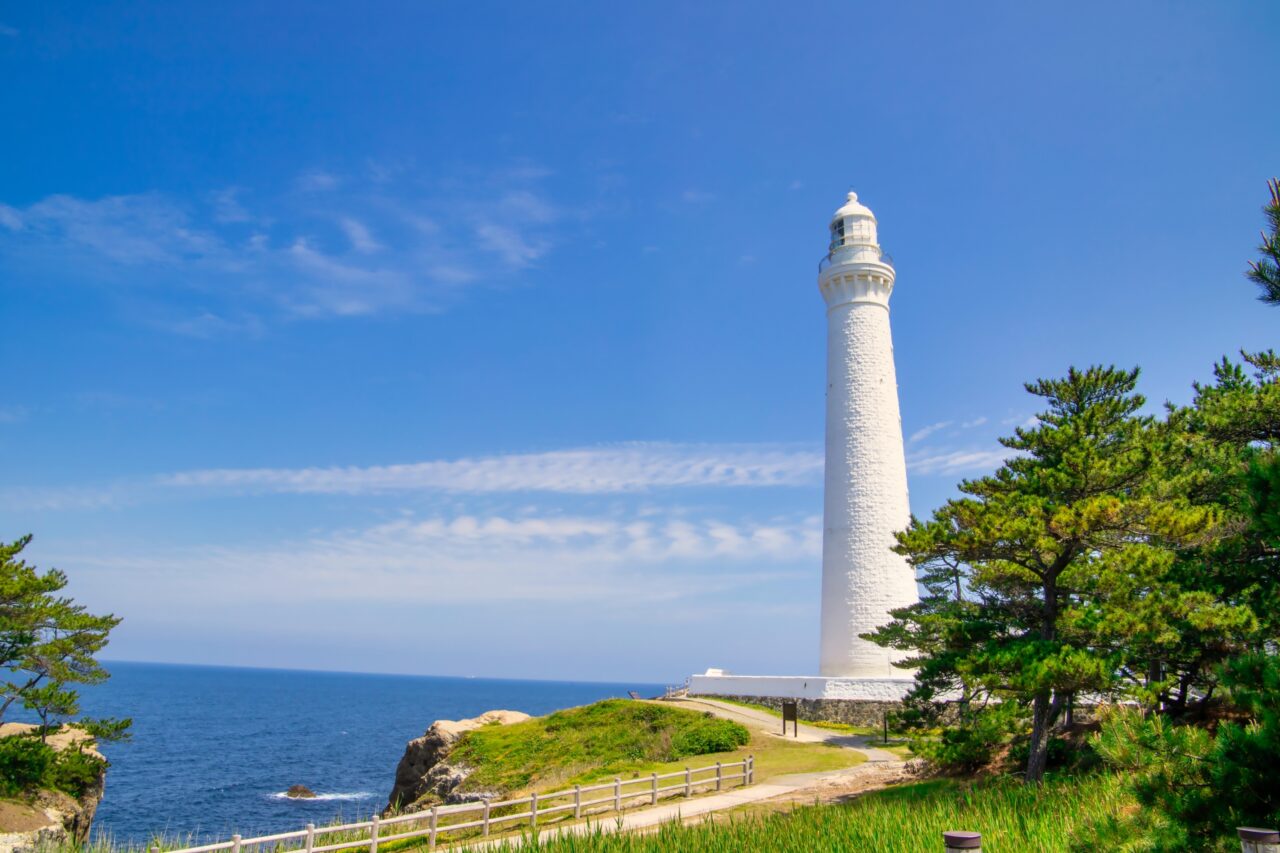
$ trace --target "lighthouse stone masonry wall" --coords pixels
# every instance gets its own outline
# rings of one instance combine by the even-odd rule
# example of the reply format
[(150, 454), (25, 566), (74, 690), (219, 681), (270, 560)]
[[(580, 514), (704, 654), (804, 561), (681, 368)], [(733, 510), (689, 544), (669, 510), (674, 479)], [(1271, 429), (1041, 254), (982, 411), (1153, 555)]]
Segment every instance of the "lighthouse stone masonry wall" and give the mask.
[(853, 282), (838, 282), (825, 287), (829, 301), (843, 300), (829, 308), (827, 433), (820, 666), (821, 675), (872, 678), (905, 677), (905, 673), (891, 664), (902, 655), (858, 637), (889, 621), (889, 610), (913, 603), (917, 597), (914, 573), (903, 557), (892, 551), (895, 531), (905, 529), (910, 519), (904, 453), (888, 309), (878, 298), (888, 287), (871, 281), (857, 288)]

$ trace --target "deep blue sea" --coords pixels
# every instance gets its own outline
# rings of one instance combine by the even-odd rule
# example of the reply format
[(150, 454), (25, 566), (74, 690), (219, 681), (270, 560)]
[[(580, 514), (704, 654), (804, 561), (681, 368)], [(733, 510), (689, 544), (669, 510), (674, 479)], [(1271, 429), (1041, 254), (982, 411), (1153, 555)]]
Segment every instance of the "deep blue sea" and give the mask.
[[(434, 719), (464, 719), (492, 709), (513, 709), (536, 715), (636, 690), (647, 696), (660, 692), (661, 686), (641, 683), (612, 684), (379, 675), (110, 662), (112, 677), (106, 684), (82, 691), (85, 715), (133, 717), (133, 741), (103, 746), (110, 763), (105, 796), (95, 819), (95, 832), (111, 835), (116, 842), (144, 843), (156, 833), (212, 839), (238, 832), (246, 836), (300, 828), (307, 822), (323, 823), (335, 817), (364, 818), (385, 804), (397, 764), (407, 740), (421, 735)], [(304, 784), (323, 796), (313, 801), (286, 800), (279, 795), (293, 784)]]

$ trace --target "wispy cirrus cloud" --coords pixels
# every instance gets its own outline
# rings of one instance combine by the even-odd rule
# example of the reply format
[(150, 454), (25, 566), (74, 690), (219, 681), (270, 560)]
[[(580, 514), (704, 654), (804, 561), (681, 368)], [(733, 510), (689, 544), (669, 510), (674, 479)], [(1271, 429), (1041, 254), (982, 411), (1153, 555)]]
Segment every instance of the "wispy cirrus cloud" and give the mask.
[(912, 473), (929, 476), (934, 475), (952, 475), (988, 472), (998, 467), (1007, 459), (1014, 455), (1014, 452), (1004, 448), (992, 449), (955, 449), (923, 448), (908, 455), (907, 464)]
[(168, 487), (303, 493), (339, 493), (354, 494), (412, 490), (466, 493), (540, 492), (588, 494), (619, 493), (664, 488), (713, 487), (724, 488), (816, 485), (821, 479), (823, 456), (813, 451), (774, 445), (733, 445), (631, 444), (614, 446), (430, 461), (387, 466), (230, 469), (197, 470), (163, 476), (156, 482)]
[(908, 439), (908, 443), (915, 443), (940, 430), (950, 427), (954, 422), (950, 420), (932, 423), (913, 432)]
[(22, 207), (0, 203), (0, 269), (12, 283), (35, 282), (79, 286), (85, 284), (121, 290), (150, 305), (149, 322), (176, 333), (198, 336), (262, 331), (275, 319), (368, 316), (401, 311), (434, 312), (451, 306), (465, 287), (483, 282), (499, 285), (542, 260), (557, 243), (566, 212), (540, 189), (541, 172), (505, 172), (469, 183), (466, 192), (433, 188), (421, 178), (380, 181), (375, 173), (344, 176), (316, 170), (302, 174), (290, 189), (265, 194), (240, 187), (219, 188), (189, 200), (155, 192), (91, 198), (54, 194)]
[[(205, 494), (383, 495), (401, 493), (488, 495), (535, 493), (574, 495), (634, 494), (672, 489), (820, 488), (825, 458), (815, 447), (771, 444), (715, 444), (634, 443), (527, 453), (502, 454), (373, 466), (320, 466), (296, 468), (222, 468), (181, 471), (109, 484), (105, 486), (8, 487), (0, 490), (0, 507), (54, 511), (119, 507), (156, 500), (179, 493), (196, 497)], [(921, 447), (907, 454), (907, 466), (914, 476), (946, 476), (983, 472), (995, 468), (1012, 453), (1002, 448), (969, 448)]]

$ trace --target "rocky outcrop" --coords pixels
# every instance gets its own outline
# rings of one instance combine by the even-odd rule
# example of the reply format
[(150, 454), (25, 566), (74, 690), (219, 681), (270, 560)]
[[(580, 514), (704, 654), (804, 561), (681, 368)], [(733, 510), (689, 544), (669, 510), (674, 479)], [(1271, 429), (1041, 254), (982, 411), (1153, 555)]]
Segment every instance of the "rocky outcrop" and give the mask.
[[(60, 791), (42, 790), (22, 801), (0, 801), (0, 853), (26, 853), (39, 849), (66, 844), (82, 845), (87, 842), (93, 818), (104, 792), (106, 768), (106, 761), (96, 749), (92, 738), (82, 730), (68, 726), (47, 737), (48, 744), (58, 750), (78, 748), (103, 762), (97, 780), (78, 799)], [(34, 726), (17, 723), (0, 724), (0, 737), (16, 735), (32, 730)]]
[(466, 721), (438, 720), (431, 725), (423, 736), (410, 741), (396, 769), (395, 780), (385, 813), (412, 811), (420, 804), (431, 802), (453, 803), (478, 800), (488, 796), (496, 796), (501, 792), (462, 791), (461, 787), (474, 769), (450, 763), (447, 759), (455, 744), (464, 733), (486, 725), (515, 723), (530, 719), (529, 715), (517, 711), (493, 710)]
[(300, 784), (296, 784), (287, 789), (285, 796), (292, 799), (313, 799), (317, 797), (316, 793), (306, 786)]

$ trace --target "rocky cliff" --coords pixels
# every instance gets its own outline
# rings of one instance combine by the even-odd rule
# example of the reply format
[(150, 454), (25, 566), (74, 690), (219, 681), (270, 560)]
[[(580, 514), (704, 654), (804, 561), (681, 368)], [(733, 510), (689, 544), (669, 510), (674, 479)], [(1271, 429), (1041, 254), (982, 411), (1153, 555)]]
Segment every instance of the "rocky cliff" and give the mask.
[[(23, 853), (65, 843), (83, 845), (88, 839), (93, 818), (104, 792), (106, 763), (88, 734), (74, 727), (65, 727), (60, 731), (49, 736), (47, 742), (55, 749), (81, 748), (84, 752), (102, 761), (102, 769), (96, 781), (78, 799), (60, 791), (42, 790), (21, 800), (0, 800), (0, 853)], [(32, 730), (34, 726), (17, 723), (0, 724), (0, 737), (16, 735)]]
[(509, 724), (529, 719), (529, 715), (517, 711), (493, 710), (474, 718), (457, 721), (439, 719), (429, 727), (423, 736), (410, 741), (396, 769), (395, 780), (385, 813), (412, 811), (435, 802), (453, 803), (479, 800), (487, 796), (498, 796), (502, 792), (493, 792), (466, 790), (463, 785), (473, 769), (448, 762), (448, 756), (461, 736), (468, 731), (490, 724)]

